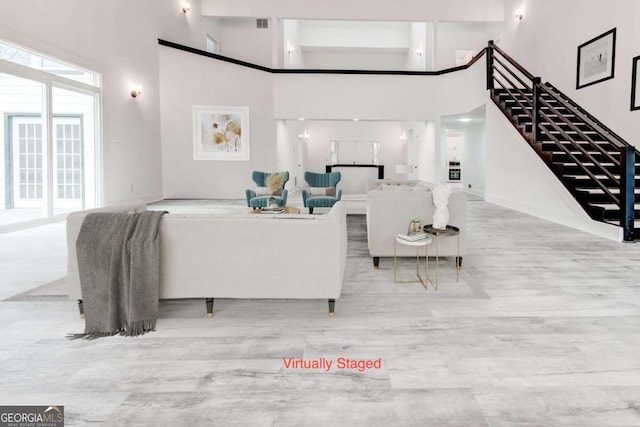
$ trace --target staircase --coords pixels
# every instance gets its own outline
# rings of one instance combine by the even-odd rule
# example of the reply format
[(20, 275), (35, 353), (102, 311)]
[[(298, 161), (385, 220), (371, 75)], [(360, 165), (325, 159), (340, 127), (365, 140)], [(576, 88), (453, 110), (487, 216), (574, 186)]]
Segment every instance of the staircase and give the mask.
[(487, 85), (493, 101), (544, 161), (592, 219), (622, 227), (624, 241), (633, 241), (636, 237), (634, 219), (640, 219), (640, 188), (640, 166), (635, 164), (636, 149), (626, 142), (548, 82), (542, 83), (540, 77), (535, 77), (496, 46), (490, 41), (487, 53)]

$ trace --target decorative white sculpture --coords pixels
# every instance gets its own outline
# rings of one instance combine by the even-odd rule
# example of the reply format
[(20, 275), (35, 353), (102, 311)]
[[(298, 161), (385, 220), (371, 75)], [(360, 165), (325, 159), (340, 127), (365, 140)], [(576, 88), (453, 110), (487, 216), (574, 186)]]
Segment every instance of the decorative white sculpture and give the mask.
[(447, 185), (440, 185), (433, 189), (433, 201), (435, 208), (433, 219), (433, 229), (445, 229), (449, 219), (448, 200), (452, 189)]

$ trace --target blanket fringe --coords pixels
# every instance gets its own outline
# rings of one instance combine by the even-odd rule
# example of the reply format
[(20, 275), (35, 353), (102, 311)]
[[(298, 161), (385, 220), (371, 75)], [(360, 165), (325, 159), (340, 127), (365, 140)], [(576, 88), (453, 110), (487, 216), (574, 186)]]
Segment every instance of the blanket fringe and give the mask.
[(156, 322), (155, 318), (150, 320), (144, 320), (131, 322), (127, 325), (123, 325), (118, 331), (110, 332), (98, 332), (70, 333), (65, 337), (70, 340), (82, 339), (91, 340), (116, 335), (133, 337), (142, 335), (148, 332), (155, 331), (156, 326)]
[(138, 336), (143, 334), (147, 332), (154, 331), (156, 326), (156, 322), (155, 318), (150, 320), (145, 320), (130, 322), (128, 326), (123, 330), (121, 330), (119, 334), (122, 336)]
[(70, 333), (66, 335), (66, 338), (70, 340), (82, 339), (87, 340), (91, 340), (100, 338), (110, 336), (116, 335), (119, 332), (109, 333), (99, 333), (96, 332), (92, 333)]

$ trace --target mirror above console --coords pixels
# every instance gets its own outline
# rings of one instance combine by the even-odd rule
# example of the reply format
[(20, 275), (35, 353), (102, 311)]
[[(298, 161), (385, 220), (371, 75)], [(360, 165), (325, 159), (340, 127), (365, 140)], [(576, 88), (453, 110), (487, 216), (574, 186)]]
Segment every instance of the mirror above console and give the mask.
[(330, 165), (343, 164), (357, 164), (380, 165), (382, 160), (381, 155), (381, 145), (380, 141), (362, 140), (330, 140)]

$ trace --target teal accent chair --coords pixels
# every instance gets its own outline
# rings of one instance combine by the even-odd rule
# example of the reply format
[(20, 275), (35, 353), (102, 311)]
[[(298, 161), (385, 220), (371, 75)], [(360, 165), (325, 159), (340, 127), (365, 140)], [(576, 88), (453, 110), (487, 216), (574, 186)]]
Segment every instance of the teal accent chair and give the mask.
[[(341, 178), (340, 172), (323, 173), (305, 172), (304, 178), (310, 188), (302, 190), (302, 195), (304, 206), (308, 208), (311, 215), (315, 207), (331, 207), (342, 198), (342, 190), (337, 190), (336, 187)], [(328, 191), (331, 194), (318, 194), (318, 188), (333, 189)]]
[[(268, 194), (258, 194), (257, 191), (249, 189), (245, 190), (248, 207), (255, 209), (259, 208), (268, 207), (269, 201), (270, 198), (274, 198), (277, 205), (280, 206), (285, 206), (287, 201), (288, 191), (284, 188), (289, 178), (289, 171), (275, 173), (284, 173), (285, 176), (280, 190), (281, 194), (272, 195)], [(265, 188), (267, 180), (272, 173), (266, 172), (254, 171), (252, 174), (252, 178), (258, 188)]]

